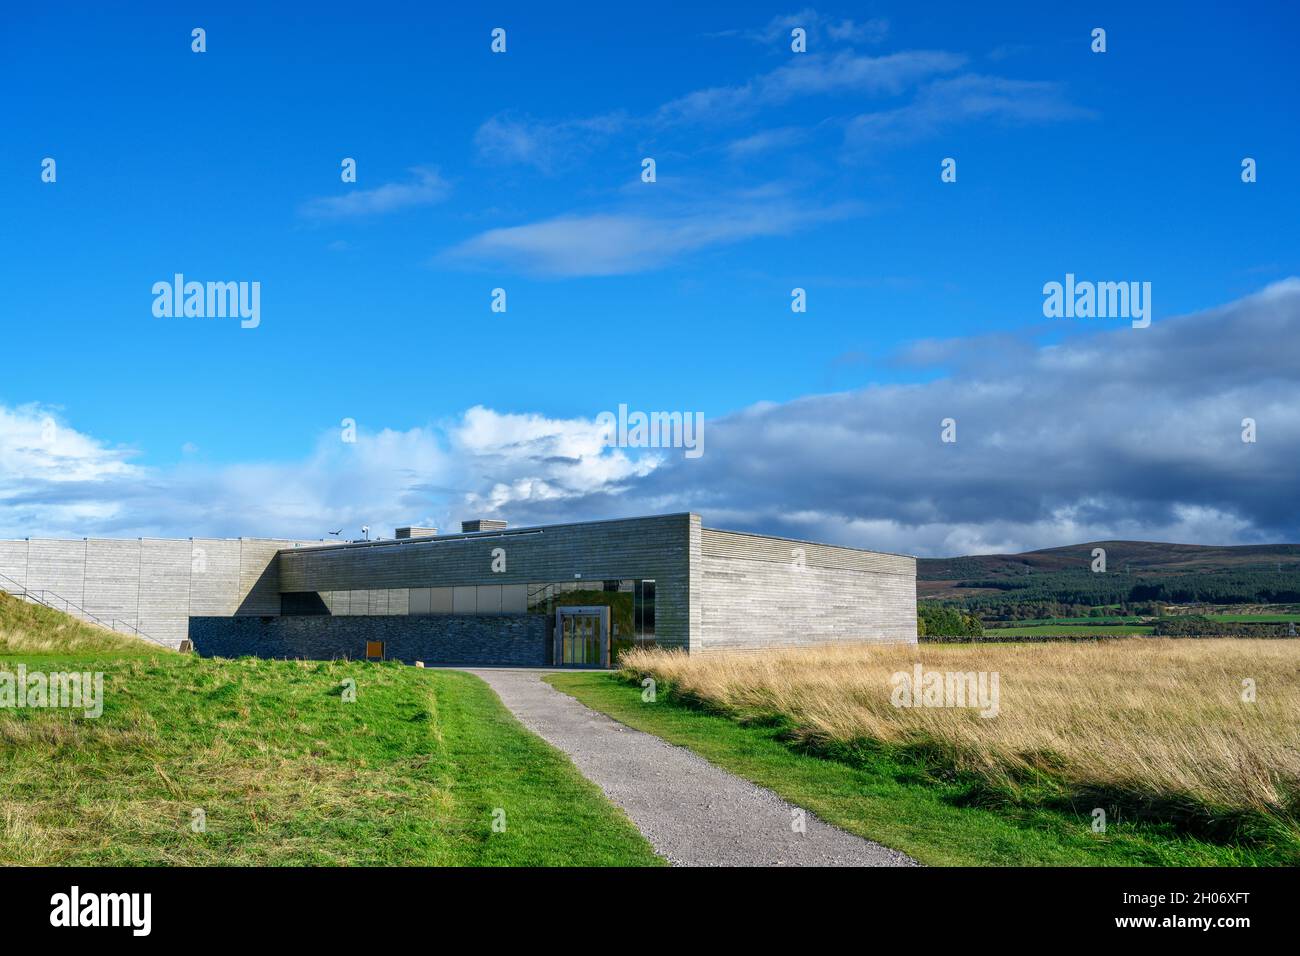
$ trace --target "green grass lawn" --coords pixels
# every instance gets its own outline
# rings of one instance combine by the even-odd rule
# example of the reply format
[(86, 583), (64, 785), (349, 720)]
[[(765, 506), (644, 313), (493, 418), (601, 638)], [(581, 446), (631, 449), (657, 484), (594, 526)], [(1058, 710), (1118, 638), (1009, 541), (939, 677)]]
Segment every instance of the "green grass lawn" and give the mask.
[[(0, 865), (655, 865), (661, 862), (629, 820), (559, 752), (522, 727), (481, 680), (465, 673), (416, 669), (394, 664), (205, 659), (158, 650), (13, 601), (0, 601), (0, 671), (103, 671), (105, 708), (97, 720), (68, 710), (0, 708)], [(206, 832), (193, 832), (194, 809), (206, 815)], [(355, 681), (355, 703), (345, 700), (344, 681)], [(64, 630), (51, 644), (50, 620)], [(58, 644), (79, 649), (72, 653), (49, 653)]]
[(677, 703), (661, 690), (656, 703), (642, 703), (640, 688), (623, 682), (615, 673), (550, 674), (546, 679), (558, 689), (621, 722), (687, 748), (723, 768), (771, 790), (839, 827), (905, 852), (929, 865), (1137, 865), (1160, 866), (1247, 865), (1294, 865), (1300, 861), (1294, 841), (1242, 846), (1213, 843), (1179, 834), (1169, 826), (1111, 820), (1104, 836), (1091, 832), (1091, 805), (1064, 810), (1029, 804), (991, 803), (983, 791), (957, 775), (879, 750), (861, 749), (832, 758), (798, 751), (784, 741), (779, 727), (747, 725)]

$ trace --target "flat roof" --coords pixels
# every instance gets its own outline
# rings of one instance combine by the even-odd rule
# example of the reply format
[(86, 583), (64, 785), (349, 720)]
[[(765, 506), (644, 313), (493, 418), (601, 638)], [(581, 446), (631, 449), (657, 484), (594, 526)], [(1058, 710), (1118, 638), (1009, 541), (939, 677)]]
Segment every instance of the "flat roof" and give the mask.
[(338, 543), (325, 542), (320, 546), (309, 544), (302, 547), (280, 549), (284, 552), (292, 553), (307, 550), (318, 551), (400, 546), (408, 547), (455, 540), (486, 539), (543, 533), (547, 530), (676, 517), (688, 517), (691, 513), (686, 512), (586, 521), (497, 529), (475, 532), (459, 532), (405, 539), (390, 538), (381, 540)]
[[(390, 538), (376, 541), (307, 543), (295, 547), (281, 549), (281, 553), (299, 553), (309, 550), (313, 552), (384, 547), (404, 547), (427, 546), (447, 541), (502, 538), (514, 536), (539, 534), (549, 530), (691, 516), (694, 512), (678, 512), (665, 514), (627, 517), (488, 530), (477, 532), (460, 532), (400, 539)], [(778, 541), (909, 558), (915, 556), (900, 553), (752, 532), (702, 527), (702, 530), (734, 535), (761, 538)]]

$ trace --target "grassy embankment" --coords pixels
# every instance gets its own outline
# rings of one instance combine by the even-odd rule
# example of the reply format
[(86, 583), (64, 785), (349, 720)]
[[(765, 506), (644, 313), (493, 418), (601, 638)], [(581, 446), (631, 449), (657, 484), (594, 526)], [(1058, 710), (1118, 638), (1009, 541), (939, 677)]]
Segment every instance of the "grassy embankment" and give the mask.
[[(849, 830), (936, 864), (1295, 865), (1300, 859), (1300, 645), (1290, 641), (1220, 640), (1176, 641), (1147, 638), (1091, 644), (863, 647), (701, 655), (640, 651), (626, 657), (623, 674), (554, 675), (554, 685), (622, 721), (680, 744)], [(1001, 701), (997, 717), (981, 718), (973, 709), (899, 708), (890, 704), (891, 676), (917, 662), (937, 671), (998, 671)], [(643, 704), (639, 679), (647, 674), (657, 681), (657, 702)], [(1093, 808), (1107, 811), (1106, 833), (1093, 833)], [(1255, 680), (1255, 702), (1242, 701), (1242, 680)]]
[[(660, 862), (632, 824), (558, 752), (520, 726), (481, 680), (466, 674), (370, 663), (202, 659), (160, 649), (0, 595), (0, 671), (103, 671), (105, 704), (98, 720), (68, 710), (0, 708), (0, 865), (285, 865), (640, 865)], [(345, 702), (343, 683), (355, 680), (356, 702)], [(206, 816), (206, 832), (193, 832), (196, 808)]]

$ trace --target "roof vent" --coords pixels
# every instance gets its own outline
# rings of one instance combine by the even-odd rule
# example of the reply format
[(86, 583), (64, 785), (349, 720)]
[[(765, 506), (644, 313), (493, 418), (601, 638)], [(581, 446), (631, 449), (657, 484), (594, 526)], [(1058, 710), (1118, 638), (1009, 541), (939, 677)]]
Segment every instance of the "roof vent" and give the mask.
[(462, 521), (461, 526), (462, 533), (471, 533), (504, 530), (507, 526), (507, 521), (496, 519), (473, 519), (475, 520)]
[(414, 538), (432, 537), (437, 535), (437, 528), (409, 526), (411, 527), (400, 527), (395, 530), (395, 537), (400, 540)]

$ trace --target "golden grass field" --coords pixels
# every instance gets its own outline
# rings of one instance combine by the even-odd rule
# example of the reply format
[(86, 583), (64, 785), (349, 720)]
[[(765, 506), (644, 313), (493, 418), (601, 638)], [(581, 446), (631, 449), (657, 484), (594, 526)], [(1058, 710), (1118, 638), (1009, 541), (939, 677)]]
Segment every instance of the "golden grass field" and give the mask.
[[(635, 650), (621, 658), (625, 672), (666, 682), (674, 693), (740, 719), (787, 719), (796, 738), (815, 745), (877, 742), (938, 749), (952, 766), (1012, 790), (1042, 774), (1069, 791), (1118, 793), (1140, 802), (1189, 804), (1212, 813), (1261, 813), (1295, 832), (1300, 811), (1300, 642), (1281, 640), (1183, 640), (1139, 638), (1098, 642), (1021, 645), (864, 645), (713, 653), (689, 657), (677, 651)], [(975, 709), (905, 708), (891, 704), (892, 674), (912, 670), (918, 661), (927, 670), (946, 672), (999, 672), (1000, 706), (996, 717), (982, 718)], [(1243, 702), (1243, 680), (1255, 681), (1256, 701)]]

